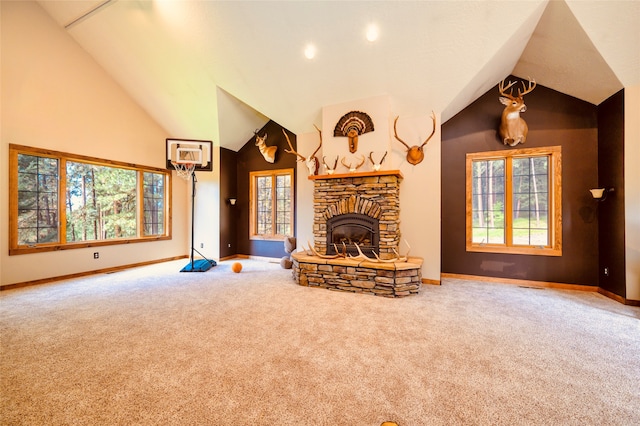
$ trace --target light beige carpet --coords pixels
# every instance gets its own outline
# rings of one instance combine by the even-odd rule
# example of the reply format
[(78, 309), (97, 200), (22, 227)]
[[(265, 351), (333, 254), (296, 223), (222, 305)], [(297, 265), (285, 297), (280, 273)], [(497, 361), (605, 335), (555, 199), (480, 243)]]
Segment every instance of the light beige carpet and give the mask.
[(242, 273), (234, 274), (229, 260), (204, 273), (179, 273), (186, 261), (171, 262), (114, 273), (0, 292), (1, 378), (0, 423), (4, 425), (157, 425), (379, 425), (384, 421), (395, 421), (401, 426), (426, 425), (640, 425), (640, 309), (626, 306), (594, 293), (525, 288), (514, 286), (444, 279), (443, 286), (424, 286), (418, 296), (392, 299), (296, 286), (289, 271), (278, 265), (244, 259)]

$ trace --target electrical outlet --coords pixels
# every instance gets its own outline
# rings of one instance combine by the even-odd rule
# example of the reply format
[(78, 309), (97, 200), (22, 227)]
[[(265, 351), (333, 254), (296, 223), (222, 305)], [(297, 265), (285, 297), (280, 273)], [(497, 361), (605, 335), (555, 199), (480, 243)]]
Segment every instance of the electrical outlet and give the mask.
[(228, 247), (229, 248), (231, 248), (231, 244), (229, 242)]
[(609, 269), (610, 268), (606, 267), (604, 269), (604, 274), (605, 276), (609, 276)]
[(94, 259), (98, 259), (99, 257), (99, 252), (94, 252), (93, 255)]
[(204, 248), (204, 243), (200, 243), (200, 248)]

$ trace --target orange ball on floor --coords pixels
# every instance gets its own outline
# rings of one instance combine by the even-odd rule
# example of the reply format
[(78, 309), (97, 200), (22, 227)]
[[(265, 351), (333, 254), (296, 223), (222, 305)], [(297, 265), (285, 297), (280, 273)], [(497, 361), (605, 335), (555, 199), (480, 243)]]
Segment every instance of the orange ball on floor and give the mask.
[(237, 273), (241, 272), (242, 268), (242, 264), (238, 262), (234, 262), (236, 263), (233, 263), (231, 268), (233, 272)]

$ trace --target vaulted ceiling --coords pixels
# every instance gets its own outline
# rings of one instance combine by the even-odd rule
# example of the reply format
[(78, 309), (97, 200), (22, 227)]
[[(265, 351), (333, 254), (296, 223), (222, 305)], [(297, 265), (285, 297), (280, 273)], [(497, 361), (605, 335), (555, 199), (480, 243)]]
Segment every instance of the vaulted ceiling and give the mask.
[[(597, 105), (622, 88), (640, 84), (640, 1), (590, 0), (472, 1), (242, 1), (108, 0), (64, 1), (39, 0), (40, 5), (173, 137), (208, 139), (236, 151), (270, 118), (296, 133), (313, 131), (313, 124), (321, 124), (321, 107), (385, 94), (390, 97), (393, 114), (420, 115), (439, 110), (445, 122), (510, 74), (524, 78), (531, 76), (540, 84)], [(380, 36), (373, 42), (364, 36), (370, 24), (376, 24)], [(309, 60), (303, 53), (309, 42), (316, 47), (316, 56)]]

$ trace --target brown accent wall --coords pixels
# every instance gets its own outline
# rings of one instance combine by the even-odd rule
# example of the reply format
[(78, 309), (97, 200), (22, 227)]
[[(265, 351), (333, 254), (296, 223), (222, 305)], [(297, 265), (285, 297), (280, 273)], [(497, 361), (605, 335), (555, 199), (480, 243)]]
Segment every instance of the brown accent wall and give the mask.
[(503, 106), (498, 101), (499, 94), (496, 86), (458, 114), (442, 125), (442, 235), (448, 236), (441, 241), (443, 273), (450, 273), (598, 286), (598, 204), (592, 199), (588, 190), (598, 185), (598, 148), (597, 107), (591, 104), (538, 85), (536, 89), (524, 97), (528, 110), (521, 115), (529, 125), (527, 144), (516, 147), (562, 146), (562, 182), (563, 256), (557, 257), (467, 252), (465, 241), (465, 157), (466, 153), (508, 149), (499, 139), (497, 131)]
[(221, 166), (220, 171), (220, 257), (223, 258), (237, 254), (237, 237), (236, 233), (237, 223), (236, 214), (238, 206), (229, 205), (228, 198), (237, 198), (237, 153), (231, 150), (224, 148), (220, 148), (220, 162)]
[[(284, 241), (249, 240), (249, 173), (253, 171), (294, 168), (294, 184), (296, 180), (296, 156), (285, 153), (283, 149), (288, 149), (288, 145), (282, 131), (283, 127), (274, 121), (270, 121), (258, 132), (261, 136), (265, 133), (269, 134), (266, 143), (269, 147), (277, 144), (278, 148), (274, 164), (268, 163), (263, 157), (255, 145), (255, 137), (251, 138), (237, 153), (237, 191), (238, 201), (236, 207), (236, 215), (237, 231), (236, 235), (237, 247), (237, 254), (280, 258), (288, 254), (284, 250)], [(289, 138), (296, 149), (296, 136), (288, 131)], [(295, 190), (294, 192), (294, 218), (295, 214)]]
[[(599, 228), (599, 269), (598, 274), (600, 287), (622, 297), (626, 297), (625, 254), (624, 171), (624, 91), (622, 90), (605, 101), (598, 106), (598, 187), (612, 187), (616, 190), (607, 196), (606, 200), (598, 204), (597, 208)], [(608, 275), (604, 272), (606, 267), (608, 271)]]

